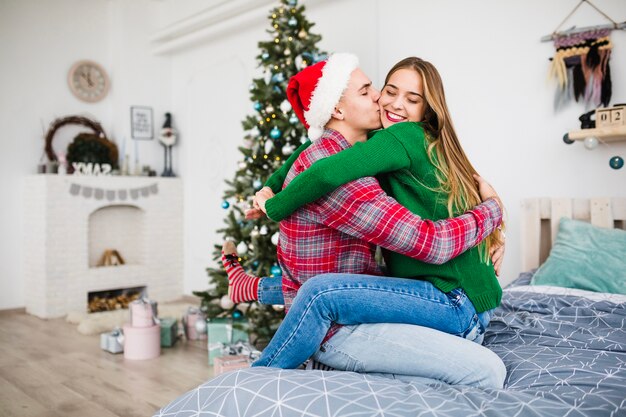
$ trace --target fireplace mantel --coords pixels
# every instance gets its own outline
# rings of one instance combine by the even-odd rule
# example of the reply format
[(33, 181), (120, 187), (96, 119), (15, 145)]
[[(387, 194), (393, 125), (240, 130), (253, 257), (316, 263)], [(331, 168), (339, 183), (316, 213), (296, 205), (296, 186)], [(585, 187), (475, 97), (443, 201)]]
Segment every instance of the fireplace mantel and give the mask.
[[(145, 177), (32, 175), (24, 178), (24, 255), (25, 301), (27, 312), (43, 318), (59, 317), (74, 311), (86, 311), (88, 292), (116, 288), (146, 286), (149, 297), (158, 301), (168, 301), (179, 297), (183, 291), (183, 230), (182, 181), (177, 178)], [(132, 208), (140, 215), (132, 215), (129, 221), (143, 223), (141, 228), (128, 228), (134, 231), (123, 237), (119, 223), (125, 211), (121, 210), (112, 217), (117, 223), (114, 228), (117, 245), (127, 240), (137, 247), (135, 252), (139, 253), (133, 263), (119, 266), (95, 267), (90, 264), (89, 255), (90, 239), (99, 239), (98, 235), (90, 232), (90, 216), (103, 209), (115, 211), (117, 207)], [(100, 230), (106, 229), (106, 217), (100, 216), (97, 225)], [(112, 239), (102, 232), (102, 239)]]

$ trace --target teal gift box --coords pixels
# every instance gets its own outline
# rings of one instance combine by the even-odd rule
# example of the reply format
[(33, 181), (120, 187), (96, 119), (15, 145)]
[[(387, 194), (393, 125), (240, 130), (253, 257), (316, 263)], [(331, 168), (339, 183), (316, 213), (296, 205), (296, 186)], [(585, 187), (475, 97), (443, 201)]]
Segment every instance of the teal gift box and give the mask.
[(214, 362), (214, 358), (224, 356), (223, 350), (226, 345), (234, 344), (239, 341), (245, 342), (249, 342), (248, 331), (248, 322), (244, 319), (220, 318), (207, 319), (208, 347), (208, 362), (211, 367)]
[(160, 318), (161, 332), (160, 338), (162, 347), (172, 347), (176, 343), (178, 334), (178, 330), (177, 319), (169, 317)]

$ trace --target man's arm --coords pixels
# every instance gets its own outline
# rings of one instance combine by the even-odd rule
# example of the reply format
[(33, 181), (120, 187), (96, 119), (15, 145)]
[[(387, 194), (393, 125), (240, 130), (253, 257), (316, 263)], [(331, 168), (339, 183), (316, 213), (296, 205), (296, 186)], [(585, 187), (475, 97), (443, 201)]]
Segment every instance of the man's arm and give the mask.
[(480, 242), (500, 225), (502, 220), (502, 210), (495, 198), (490, 198), (462, 215), (454, 218), (436, 221), (424, 219), (414, 214), (384, 193), (375, 179), (371, 177), (356, 180), (342, 186), (329, 195), (313, 203), (322, 223), (350, 235), (431, 264), (442, 264), (457, 256)]

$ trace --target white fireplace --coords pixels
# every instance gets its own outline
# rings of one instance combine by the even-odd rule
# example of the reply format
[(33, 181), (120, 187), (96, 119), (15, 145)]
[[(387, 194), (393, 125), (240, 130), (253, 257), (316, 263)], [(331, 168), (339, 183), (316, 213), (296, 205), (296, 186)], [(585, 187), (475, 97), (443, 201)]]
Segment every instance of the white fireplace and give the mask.
[[(143, 177), (96, 177), (37, 175), (24, 178), (24, 248), (25, 302), (27, 312), (43, 318), (59, 317), (74, 311), (83, 312), (87, 310), (88, 293), (123, 288), (145, 287), (148, 297), (158, 301), (168, 301), (181, 297), (183, 290), (183, 233), (182, 180), (175, 178)], [(116, 250), (125, 262), (122, 266), (98, 266), (106, 250)]]

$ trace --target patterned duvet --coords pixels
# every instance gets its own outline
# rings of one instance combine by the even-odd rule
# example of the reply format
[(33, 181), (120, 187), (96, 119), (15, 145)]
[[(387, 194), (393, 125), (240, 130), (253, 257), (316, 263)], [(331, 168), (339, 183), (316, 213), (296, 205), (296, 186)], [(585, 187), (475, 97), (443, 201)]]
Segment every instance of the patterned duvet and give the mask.
[(452, 417), (481, 416), (507, 417), (520, 416), (626, 416), (626, 296), (602, 294), (551, 287), (533, 287), (525, 285), (530, 279), (531, 274), (522, 274), (515, 284), (504, 291), (503, 299), (492, 320), (484, 344), (503, 359), (508, 372), (505, 388), (498, 390), (488, 390), (437, 383), (407, 383), (377, 376), (349, 372), (286, 370), (256, 368), (237, 371), (219, 376), (182, 395), (158, 411), (154, 416), (173, 417), (210, 416), (240, 417), (247, 416), (448, 416)]

